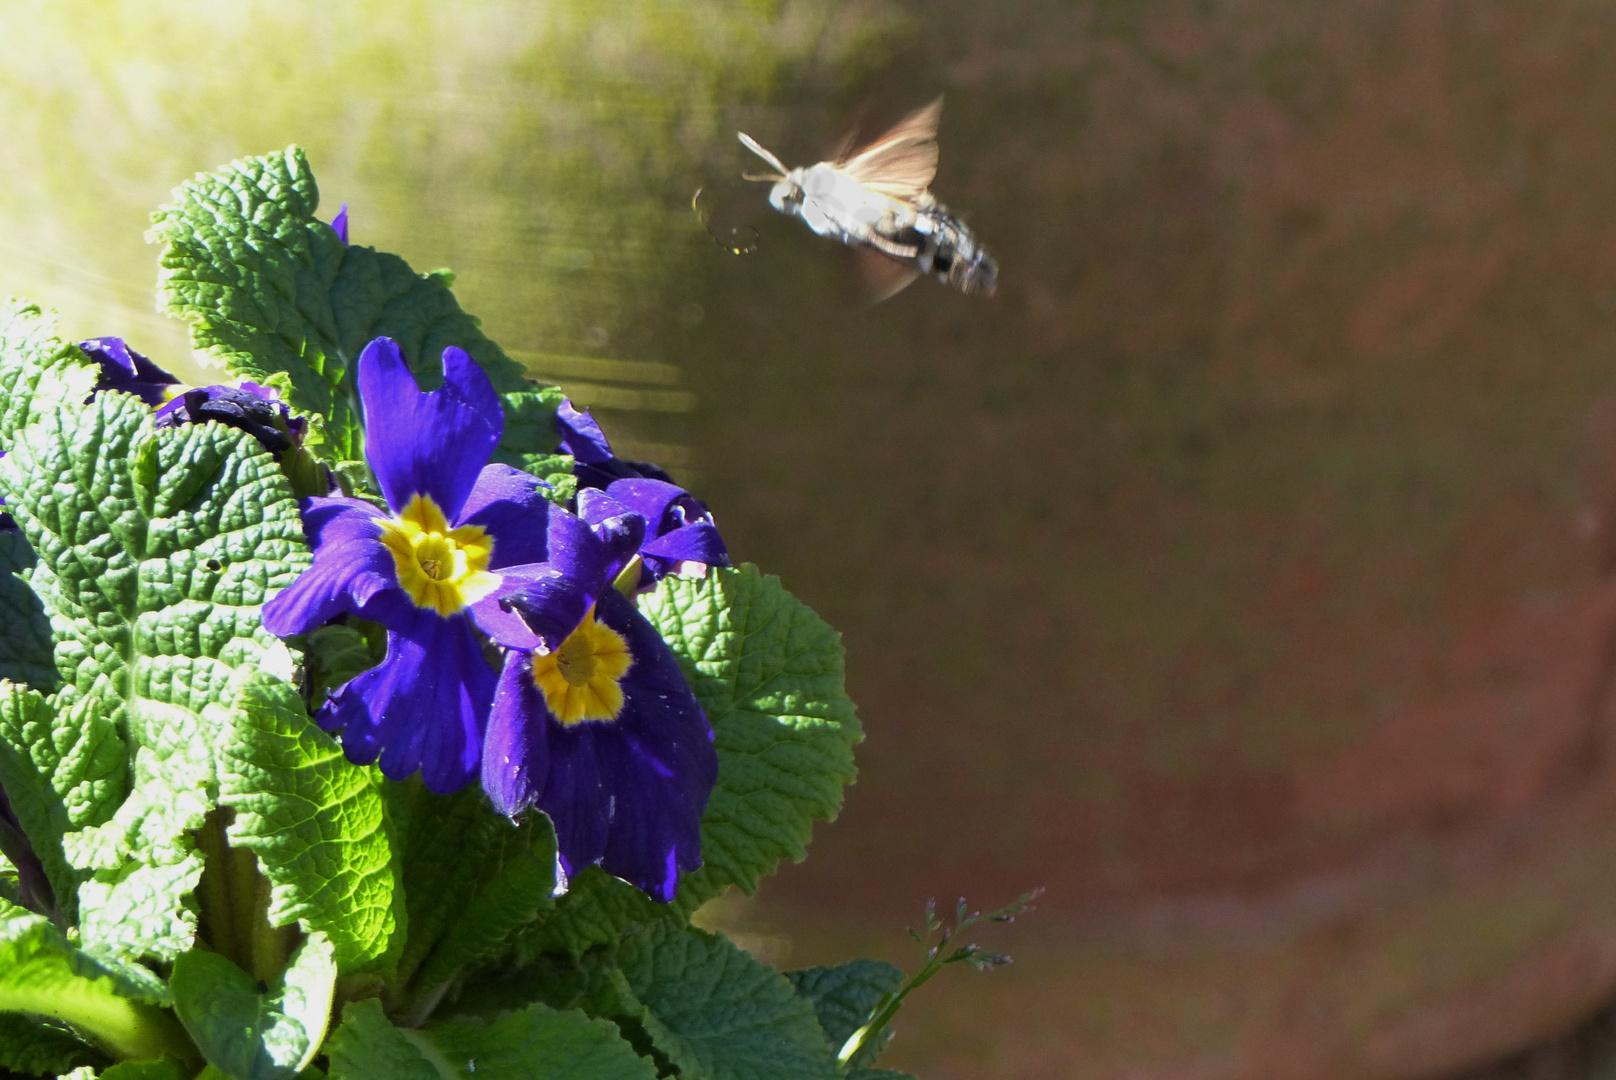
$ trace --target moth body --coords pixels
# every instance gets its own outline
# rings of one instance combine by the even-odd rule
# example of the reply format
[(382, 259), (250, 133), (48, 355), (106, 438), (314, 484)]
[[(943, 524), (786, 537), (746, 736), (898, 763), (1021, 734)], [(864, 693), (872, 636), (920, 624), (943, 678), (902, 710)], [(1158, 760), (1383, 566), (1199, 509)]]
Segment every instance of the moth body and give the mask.
[(929, 273), (965, 292), (991, 295), (996, 287), (997, 266), (963, 221), (928, 191), (938, 163), (935, 133), (942, 103), (940, 99), (904, 120), (870, 146), (811, 166), (788, 169), (775, 156), (742, 132), (739, 137), (743, 144), (778, 169), (777, 173), (745, 178), (772, 183), (768, 201), (776, 211), (801, 218), (813, 232), (880, 256), (897, 267), (881, 286), (883, 298), (903, 288), (919, 274)]

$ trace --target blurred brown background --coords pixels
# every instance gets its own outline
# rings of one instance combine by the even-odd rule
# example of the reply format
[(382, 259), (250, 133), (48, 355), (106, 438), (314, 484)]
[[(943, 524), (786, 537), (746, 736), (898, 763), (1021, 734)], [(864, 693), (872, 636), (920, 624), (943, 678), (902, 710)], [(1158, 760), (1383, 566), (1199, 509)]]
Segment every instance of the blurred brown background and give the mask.
[[(350, 201), (355, 240), (458, 271), (461, 300), (510, 351), (590, 404), (625, 450), (660, 458), (711, 502), (735, 553), (764, 566), (843, 631), (868, 737), (842, 819), (819, 830), (809, 861), (711, 914), (762, 955), (793, 967), (869, 952), (912, 964), (903, 932), (929, 895), (994, 905), (1035, 884), (1048, 887), (1038, 915), (981, 939), (1018, 957), (998, 974), (947, 973), (905, 1010), (889, 1062), (933, 1080), (976, 1078), (1437, 1078), (1493, 1064), (1492, 1076), (1593, 1076), (1605, 1065), (1599, 1027), (1504, 1065), (1511, 1055), (1577, 1027), (1616, 993), (1616, 303), (1616, 6), (1584, 0), (1001, 0), (995, 3), (471, 3), (462, 7), (80, 3), (0, 3), (0, 287), (57, 305), (73, 333), (125, 333), (161, 361), (184, 368), (184, 335), (149, 312), (154, 252), (139, 243), (145, 213), (190, 172), (296, 141), (309, 147), (330, 209)], [(688, 205), (697, 186), (733, 198), (741, 126), (794, 164), (815, 158), (860, 106), (894, 117), (946, 91), (938, 196), (963, 213), (1002, 262), (1002, 292), (985, 303), (925, 282), (871, 310), (856, 303), (842, 252), (791, 221), (760, 216), (755, 254), (731, 256), (704, 233)]]

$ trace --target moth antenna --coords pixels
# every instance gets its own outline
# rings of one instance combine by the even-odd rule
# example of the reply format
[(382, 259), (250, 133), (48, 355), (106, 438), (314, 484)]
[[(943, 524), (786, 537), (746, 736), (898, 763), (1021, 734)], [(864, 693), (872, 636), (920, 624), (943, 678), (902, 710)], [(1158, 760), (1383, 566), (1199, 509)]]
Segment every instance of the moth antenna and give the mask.
[(774, 183), (785, 178), (783, 174), (766, 174), (742, 173), (742, 179), (746, 181)]
[(778, 170), (782, 178), (789, 171), (777, 157), (743, 132), (738, 132), (738, 138), (744, 146)]

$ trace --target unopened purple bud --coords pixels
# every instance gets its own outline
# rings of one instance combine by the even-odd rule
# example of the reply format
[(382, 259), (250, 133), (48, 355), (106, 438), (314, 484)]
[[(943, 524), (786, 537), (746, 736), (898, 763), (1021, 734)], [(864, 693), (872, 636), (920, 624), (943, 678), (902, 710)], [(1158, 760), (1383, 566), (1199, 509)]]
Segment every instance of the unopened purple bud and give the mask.
[(159, 428), (177, 427), (187, 423), (214, 421), (245, 431), (254, 436), (266, 450), (276, 453), (290, 449), (302, 440), (308, 424), (304, 418), (293, 418), (274, 390), (249, 381), (238, 387), (217, 385), (189, 390), (158, 410), (155, 426)]
[(100, 367), (100, 376), (94, 388), (96, 392), (112, 390), (133, 394), (150, 406), (160, 406), (167, 400), (172, 388), (180, 385), (179, 380), (127, 346), (123, 339), (116, 337), (100, 337), (79, 342), (79, 347)]

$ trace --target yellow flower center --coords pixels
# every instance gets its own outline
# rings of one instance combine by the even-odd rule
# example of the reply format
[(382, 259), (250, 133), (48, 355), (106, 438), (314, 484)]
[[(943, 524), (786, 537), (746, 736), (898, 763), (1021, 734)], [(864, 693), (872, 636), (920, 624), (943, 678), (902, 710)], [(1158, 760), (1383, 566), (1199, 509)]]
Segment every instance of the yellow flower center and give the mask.
[(532, 654), (533, 681), (543, 694), (550, 712), (563, 724), (569, 726), (586, 721), (610, 721), (619, 718), (625, 699), (619, 682), (634, 663), (626, 641), (618, 632), (596, 620), (592, 608), (582, 622), (553, 652)]
[(500, 577), (486, 570), (493, 551), (493, 541), (481, 526), (467, 525), (451, 530), (443, 512), (430, 497), (416, 493), (396, 517), (381, 520), (381, 540), (393, 556), (400, 586), (418, 607), (431, 608), (444, 618), (455, 614), (498, 589)]

